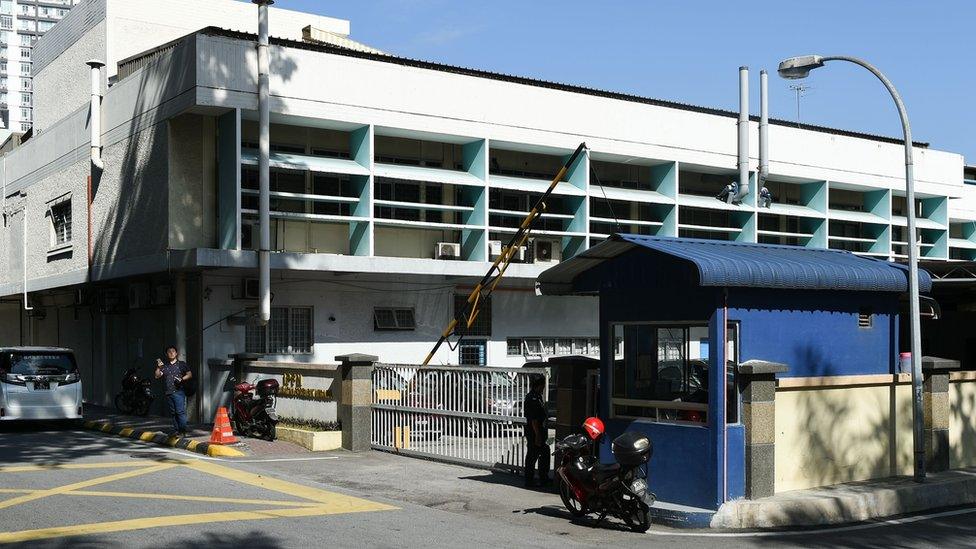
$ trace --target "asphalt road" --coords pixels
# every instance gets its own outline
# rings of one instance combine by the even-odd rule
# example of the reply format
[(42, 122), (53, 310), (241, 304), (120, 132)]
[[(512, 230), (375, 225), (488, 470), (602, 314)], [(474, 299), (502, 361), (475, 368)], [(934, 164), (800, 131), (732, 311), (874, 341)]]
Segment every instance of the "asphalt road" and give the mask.
[(212, 548), (307, 547), (628, 547), (664, 544), (669, 547), (976, 547), (976, 508), (949, 510), (934, 518), (911, 517), (902, 522), (857, 525), (831, 530), (773, 533), (728, 533), (673, 530), (656, 526), (648, 534), (633, 534), (612, 523), (595, 529), (590, 522), (571, 523), (555, 494), (524, 490), (509, 476), (375, 452), (358, 455), (340, 452), (315, 457), (267, 456), (251, 459), (219, 460), (157, 448), (143, 443), (57, 425), (32, 424), (20, 426), (0, 425), (0, 542), (31, 548), (148, 547)]

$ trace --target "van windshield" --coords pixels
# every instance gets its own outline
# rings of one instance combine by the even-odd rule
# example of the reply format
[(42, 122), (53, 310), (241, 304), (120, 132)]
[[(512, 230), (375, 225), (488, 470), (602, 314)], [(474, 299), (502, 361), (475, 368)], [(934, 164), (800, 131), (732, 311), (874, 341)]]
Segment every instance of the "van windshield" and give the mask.
[(9, 366), (9, 373), (25, 375), (62, 375), (78, 371), (73, 356), (65, 353), (10, 353), (7, 361)]

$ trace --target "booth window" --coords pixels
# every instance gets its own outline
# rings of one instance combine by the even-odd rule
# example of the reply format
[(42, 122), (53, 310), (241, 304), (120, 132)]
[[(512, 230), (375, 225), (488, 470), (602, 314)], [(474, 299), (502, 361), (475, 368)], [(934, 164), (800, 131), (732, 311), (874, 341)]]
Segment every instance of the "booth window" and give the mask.
[[(612, 397), (611, 401), (612, 415), (616, 417), (637, 418), (666, 422), (701, 424), (706, 422), (709, 397), (709, 357), (712, 350), (707, 324), (617, 324), (612, 327), (615, 344), (611, 377)], [(737, 344), (736, 326), (730, 323), (726, 353), (729, 366), (727, 420), (730, 424), (738, 421), (738, 397), (734, 381)]]

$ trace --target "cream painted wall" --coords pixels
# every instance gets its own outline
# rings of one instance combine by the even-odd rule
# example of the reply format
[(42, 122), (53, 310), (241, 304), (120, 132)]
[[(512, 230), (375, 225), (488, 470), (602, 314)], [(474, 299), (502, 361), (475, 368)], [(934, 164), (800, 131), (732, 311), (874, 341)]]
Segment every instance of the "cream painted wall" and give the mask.
[(436, 244), (440, 242), (457, 242), (451, 236), (451, 230), (419, 230), (385, 227), (377, 227), (375, 233), (375, 255), (379, 256), (396, 257), (433, 258)]
[(896, 387), (889, 385), (861, 387), (822, 388), (776, 391), (776, 442), (775, 464), (776, 468), (775, 491), (780, 492), (895, 475), (912, 473), (912, 449), (911, 387), (905, 383)]
[(950, 383), (950, 468), (971, 467), (976, 466), (976, 381), (957, 381)]

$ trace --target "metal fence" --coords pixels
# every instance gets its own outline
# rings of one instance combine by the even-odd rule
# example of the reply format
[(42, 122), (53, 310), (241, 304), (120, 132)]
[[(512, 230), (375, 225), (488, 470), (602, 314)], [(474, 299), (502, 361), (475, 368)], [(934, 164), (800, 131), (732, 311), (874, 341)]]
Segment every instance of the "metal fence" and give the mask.
[(396, 365), (376, 364), (373, 375), (372, 446), (377, 449), (421, 456), (451, 462), (516, 471), (521, 470), (525, 447), (524, 437), (523, 398), (529, 390), (531, 375), (548, 375), (543, 368), (518, 368)]

